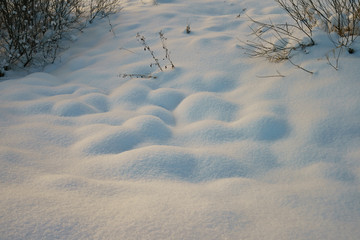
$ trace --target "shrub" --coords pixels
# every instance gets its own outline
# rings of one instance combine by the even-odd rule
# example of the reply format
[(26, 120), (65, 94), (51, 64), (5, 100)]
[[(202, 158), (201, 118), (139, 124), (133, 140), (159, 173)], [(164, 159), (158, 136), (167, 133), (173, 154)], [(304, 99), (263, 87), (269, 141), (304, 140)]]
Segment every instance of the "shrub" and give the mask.
[(89, 4), (88, 8), (88, 18), (89, 23), (92, 23), (96, 17), (105, 17), (109, 15), (110, 14), (117, 12), (118, 9), (117, 8), (119, 4), (119, 0), (90, 0), (88, 4)]
[(346, 46), (350, 45), (359, 34), (360, 32), (360, 0), (276, 0), (279, 4), (297, 24), (298, 26), (311, 34), (314, 27), (318, 27), (328, 33), (334, 32), (341, 37), (339, 44)]
[(54, 62), (59, 48), (59, 43), (66, 33), (75, 28), (80, 29), (85, 26), (85, 21), (91, 22), (98, 16), (106, 16), (114, 11), (119, 0), (22, 0), (0, 0), (0, 58), (3, 59), (0, 63), (0, 76), (11, 65), (21, 65), (25, 67), (35, 62), (39, 64), (50, 63)]
[(0, 8), (0, 27), (1, 31), (0, 36), (0, 54), (5, 60), (5, 65), (9, 65), (15, 63), (21, 63), (24, 67), (29, 65), (36, 55), (43, 62), (53, 62), (56, 56), (57, 51), (59, 47), (58, 43), (66, 31), (74, 27), (75, 24), (78, 23), (81, 15), (81, 4), (80, 0), (54, 0), (50, 1), (40, 0), (2, 0)]
[(313, 30), (318, 29), (326, 32), (336, 48), (340, 48), (347, 47), (350, 54), (354, 51), (350, 46), (355, 40), (360, 33), (360, 0), (276, 0), (280, 7), (283, 8), (293, 21), (292, 23), (287, 23), (276, 24), (271, 22), (267, 23), (260, 22), (255, 20), (250, 17), (250, 21), (254, 22), (255, 27), (251, 27), (255, 39), (246, 41), (244, 48), (250, 56), (259, 57), (264, 57), (271, 61), (277, 61), (290, 60), (291, 54), (293, 50), (302, 49), (316, 44), (313, 38)]

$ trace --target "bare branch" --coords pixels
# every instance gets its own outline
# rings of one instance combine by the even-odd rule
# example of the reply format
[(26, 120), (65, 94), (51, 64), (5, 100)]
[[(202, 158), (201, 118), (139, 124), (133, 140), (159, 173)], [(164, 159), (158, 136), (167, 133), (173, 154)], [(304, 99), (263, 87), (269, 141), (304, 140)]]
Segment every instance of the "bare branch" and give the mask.
[(300, 69), (310, 74), (314, 74), (315, 73), (304, 68), (297, 64), (296, 64), (290, 60), (290, 57), (288, 60), (291, 64)]
[(263, 76), (259, 75), (256, 75), (256, 77), (261, 78), (277, 78), (281, 77), (282, 78), (287, 76), (283, 75), (277, 70), (276, 72), (278, 73), (275, 75), (267, 75)]
[(124, 78), (139, 78), (152, 79), (156, 79), (157, 77), (150, 74), (120, 74), (117, 76)]

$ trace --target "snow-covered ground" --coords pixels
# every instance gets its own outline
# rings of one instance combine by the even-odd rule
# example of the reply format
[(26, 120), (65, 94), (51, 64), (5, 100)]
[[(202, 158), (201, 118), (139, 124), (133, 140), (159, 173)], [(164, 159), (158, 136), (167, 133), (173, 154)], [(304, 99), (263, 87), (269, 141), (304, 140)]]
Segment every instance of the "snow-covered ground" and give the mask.
[[(339, 72), (329, 66), (325, 56), (334, 48), (325, 35), (318, 34), (317, 45), (308, 49), (308, 54), (299, 52), (292, 60), (315, 74), (310, 74), (289, 63), (269, 63), (262, 59), (252, 59), (243, 54), (238, 38), (246, 41), (250, 32), (248, 20), (244, 13), (259, 20), (286, 21), (286, 14), (271, 0), (258, 1), (250, 0), (158, 0), (158, 6), (149, 0), (129, 0), (123, 2), (121, 13), (111, 16), (112, 33), (107, 19), (92, 25), (63, 51), (54, 65), (47, 66), (44, 71), (0, 81), (0, 239), (207, 239), (360, 239), (360, 86), (359, 51), (351, 55), (344, 51), (340, 59)], [(158, 33), (161, 29), (164, 34), (175, 68), (159, 72), (156, 67), (149, 67), (153, 60), (136, 38), (137, 33), (144, 37), (162, 65), (168, 64), (163, 60), (164, 53)], [(122, 78), (122, 74), (148, 74), (157, 78)], [(185, 32), (187, 24), (191, 29), (190, 35)], [(286, 77), (270, 77), (279, 73)]]

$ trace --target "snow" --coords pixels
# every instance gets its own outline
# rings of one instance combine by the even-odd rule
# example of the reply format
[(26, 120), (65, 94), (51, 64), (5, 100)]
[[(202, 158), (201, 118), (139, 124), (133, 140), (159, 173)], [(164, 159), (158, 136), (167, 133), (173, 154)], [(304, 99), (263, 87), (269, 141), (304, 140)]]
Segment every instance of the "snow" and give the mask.
[[(47, 66), (40, 72), (12, 71), (0, 84), (0, 239), (286, 239), (359, 239), (360, 205), (360, 71), (358, 67), (359, 51), (351, 55), (344, 50), (341, 54), (339, 71), (329, 66), (326, 55), (335, 62), (332, 53), (333, 46), (326, 34), (318, 33), (314, 36), (317, 45), (295, 55), (291, 61), (315, 73), (310, 74), (287, 62), (270, 63), (260, 58), (248, 58), (240, 48), (238, 38), (245, 40), (250, 32), (249, 22), (244, 13), (260, 21), (284, 21), (288, 18), (273, 1), (227, 0), (223, 1), (207, 0), (158, 0), (155, 6), (153, 1), (123, 0), (121, 12), (110, 17), (113, 33), (106, 20), (96, 22), (74, 38), (68, 49), (62, 51), (55, 64)], [(136, 39), (136, 33), (143, 35), (162, 65), (168, 64), (162, 60), (164, 53), (158, 33), (162, 29), (176, 69), (167, 69), (163, 72), (149, 65), (154, 61)], [(123, 78), (120, 74), (139, 74), (156, 76), (156, 78)], [(187, 24), (191, 27), (190, 35), (185, 32)], [(358, 40), (353, 47), (359, 49)], [(280, 73), (286, 77), (276, 77)]]

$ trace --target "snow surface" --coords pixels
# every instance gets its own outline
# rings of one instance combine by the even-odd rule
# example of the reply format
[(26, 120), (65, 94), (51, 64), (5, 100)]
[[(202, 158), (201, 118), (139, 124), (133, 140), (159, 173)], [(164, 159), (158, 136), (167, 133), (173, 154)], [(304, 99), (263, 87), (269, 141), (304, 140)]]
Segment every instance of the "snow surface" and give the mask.
[[(0, 239), (226, 239), (360, 239), (360, 86), (359, 51), (350, 56), (345, 50), (341, 55), (339, 72), (329, 66), (325, 57), (334, 47), (324, 34), (315, 35), (318, 45), (308, 49), (308, 54), (299, 52), (292, 60), (315, 73), (311, 75), (289, 63), (269, 63), (262, 59), (249, 59), (240, 48), (238, 39), (246, 40), (250, 31), (245, 13), (258, 20), (286, 21), (286, 14), (271, 0), (258, 1), (244, 0), (158, 0), (158, 6), (152, 0), (132, 1), (123, 1), (121, 13), (111, 16), (112, 32), (107, 21), (98, 21), (75, 38), (69, 49), (63, 51), (55, 64), (48, 66), (41, 72), (36, 72), (20, 77), (10, 71), (11, 79), (0, 81)], [(135, 38), (137, 33), (142, 34), (157, 57), (164, 55), (157, 32), (164, 32), (175, 68), (160, 72), (149, 65), (154, 61)], [(157, 79), (122, 78), (120, 74), (151, 74)], [(190, 35), (185, 32), (187, 24), (191, 27)], [(278, 71), (286, 77), (273, 77)]]

